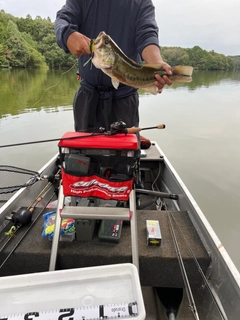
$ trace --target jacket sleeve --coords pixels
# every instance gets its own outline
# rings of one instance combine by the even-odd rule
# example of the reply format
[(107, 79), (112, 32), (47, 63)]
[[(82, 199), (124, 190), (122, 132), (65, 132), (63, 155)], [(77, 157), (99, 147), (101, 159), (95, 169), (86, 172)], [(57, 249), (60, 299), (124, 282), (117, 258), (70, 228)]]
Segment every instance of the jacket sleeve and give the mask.
[(159, 30), (156, 22), (155, 15), (155, 8), (151, 0), (142, 0), (141, 4), (138, 11), (137, 18), (135, 23), (136, 29), (136, 47), (138, 51), (141, 55), (144, 48), (149, 45), (153, 44), (159, 47), (159, 43), (158, 34)]
[(54, 25), (55, 32), (56, 36), (56, 40), (59, 46), (67, 53), (69, 53), (69, 51), (66, 45), (68, 37), (69, 37), (71, 33), (75, 32), (80, 30), (81, 20), (81, 16), (80, 1), (78, 0), (67, 0), (65, 5), (57, 12), (56, 19)]

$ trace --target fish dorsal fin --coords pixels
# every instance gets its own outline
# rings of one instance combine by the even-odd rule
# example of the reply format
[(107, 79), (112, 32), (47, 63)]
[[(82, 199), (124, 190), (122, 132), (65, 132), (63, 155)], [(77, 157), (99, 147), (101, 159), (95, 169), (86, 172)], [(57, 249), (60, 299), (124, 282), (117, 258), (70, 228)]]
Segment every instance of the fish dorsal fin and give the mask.
[(159, 63), (151, 63), (149, 64), (143, 64), (143, 66), (153, 68), (159, 70), (165, 70), (161, 67), (163, 66)]
[(111, 79), (113, 87), (116, 89), (118, 89), (119, 85), (119, 82), (116, 78), (112, 77)]

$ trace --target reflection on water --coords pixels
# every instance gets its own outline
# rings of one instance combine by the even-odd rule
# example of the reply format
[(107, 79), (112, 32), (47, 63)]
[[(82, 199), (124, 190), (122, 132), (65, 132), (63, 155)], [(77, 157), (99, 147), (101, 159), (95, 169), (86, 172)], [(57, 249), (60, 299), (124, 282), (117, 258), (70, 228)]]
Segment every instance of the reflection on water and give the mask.
[[(35, 69), (23, 70), (25, 69), (16, 70), (0, 69), (0, 102), (1, 100), (0, 118), (9, 114), (14, 115), (36, 110), (51, 108), (61, 106), (72, 105), (73, 97), (79, 85), (77, 78), (75, 69), (70, 70), (68, 73), (63, 72), (60, 70), (53, 70), (43, 69), (39, 70)], [(193, 73), (193, 81), (189, 83), (174, 83), (171, 88), (167, 88), (164, 90), (177, 90), (182, 89), (191, 91), (203, 88), (207, 88), (214, 85), (220, 85), (229, 82), (233, 85), (239, 85), (240, 77), (240, 71), (203, 71), (195, 70)], [(140, 90), (140, 94), (150, 96), (144, 92)], [(57, 111), (57, 109), (53, 110), (52, 111)]]
[[(240, 202), (239, 192), (240, 184), (240, 72), (206, 71), (194, 71), (192, 83), (174, 83), (172, 87), (166, 88), (161, 95), (154, 96), (142, 93), (140, 100), (140, 128), (155, 126), (162, 122), (166, 124), (166, 130), (155, 130), (143, 131), (144, 135), (151, 139), (157, 141), (193, 195), (237, 266), (240, 270), (240, 257), (238, 253), (238, 244), (240, 240), (240, 232), (239, 228), (240, 216), (239, 212)], [(59, 138), (67, 131), (73, 131), (72, 104), (73, 97), (78, 87), (75, 69), (61, 77), (61, 70), (0, 70), (0, 145), (30, 141)], [(0, 149), (0, 164), (10, 164), (35, 170), (39, 169), (46, 161), (58, 151), (56, 142)]]
[(78, 83), (75, 70), (71, 70), (68, 74), (61, 76), (62, 71), (58, 70), (49, 70), (45, 69), (41, 70), (34, 69), (26, 70), (14, 70), (0, 70), (0, 94), (1, 102), (0, 117), (10, 114), (13, 115), (28, 112), (33, 109), (38, 111), (44, 108), (44, 109), (68, 105), (72, 103), (73, 97), (78, 85)]
[(229, 81), (234, 84), (234, 82), (239, 84), (240, 78), (240, 72), (235, 70), (231, 71), (223, 71), (225, 70), (217, 71), (205, 71), (195, 70), (193, 76), (193, 81), (189, 84), (188, 89), (193, 90), (203, 87), (207, 87), (207, 88), (213, 85), (216, 85), (224, 83)]

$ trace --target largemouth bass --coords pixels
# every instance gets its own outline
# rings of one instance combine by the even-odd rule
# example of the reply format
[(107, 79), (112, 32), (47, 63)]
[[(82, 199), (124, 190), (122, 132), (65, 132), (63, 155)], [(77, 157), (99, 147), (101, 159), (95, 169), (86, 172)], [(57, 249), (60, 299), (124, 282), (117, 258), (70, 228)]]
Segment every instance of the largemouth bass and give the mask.
[(91, 50), (93, 53), (93, 57), (92, 62), (96, 68), (101, 69), (106, 74), (111, 77), (113, 87), (117, 89), (120, 82), (126, 85), (142, 89), (152, 94), (157, 94), (157, 88), (154, 84), (156, 73), (161, 76), (166, 75), (173, 81), (186, 82), (191, 82), (193, 69), (191, 66), (178, 66), (172, 67), (172, 75), (167, 75), (166, 71), (162, 68), (161, 64), (139, 64), (127, 57), (114, 41), (104, 32), (100, 32), (97, 38), (93, 40)]

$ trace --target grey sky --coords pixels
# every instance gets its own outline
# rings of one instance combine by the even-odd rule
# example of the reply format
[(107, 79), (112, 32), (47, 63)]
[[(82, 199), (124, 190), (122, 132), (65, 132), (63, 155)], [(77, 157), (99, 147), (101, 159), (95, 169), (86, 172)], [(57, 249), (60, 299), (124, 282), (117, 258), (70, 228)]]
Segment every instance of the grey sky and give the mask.
[[(160, 31), (160, 44), (163, 46), (178, 46), (186, 48), (191, 48), (196, 45), (208, 51), (213, 50), (228, 55), (240, 55), (240, 0), (161, 0), (153, 0), (156, 10), (156, 16)], [(44, 18), (50, 17), (54, 22), (57, 10), (59, 10), (65, 2), (65, 0), (0, 0), (0, 9), (17, 17), (26, 17), (27, 13), (31, 15), (33, 19), (37, 16)]]

